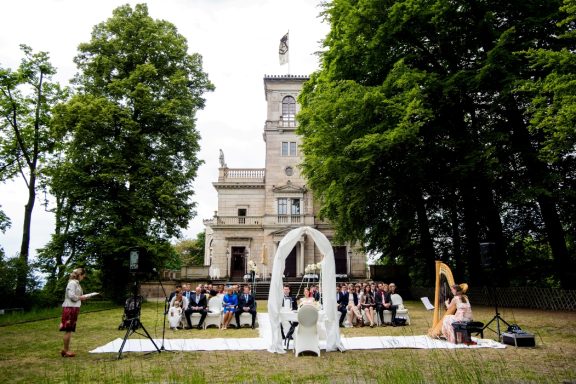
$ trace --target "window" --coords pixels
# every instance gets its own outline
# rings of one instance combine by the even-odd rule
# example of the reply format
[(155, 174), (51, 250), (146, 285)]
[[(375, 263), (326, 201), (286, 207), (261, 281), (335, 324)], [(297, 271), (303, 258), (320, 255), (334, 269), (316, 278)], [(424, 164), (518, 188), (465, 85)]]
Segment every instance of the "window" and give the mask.
[(291, 215), (300, 215), (300, 199), (291, 199)]
[(288, 203), (288, 199), (286, 198), (279, 198), (278, 201), (278, 215), (287, 215), (288, 211), (287, 212)]
[(278, 214), (281, 215), (288, 215), (288, 206), (290, 203), (290, 215), (300, 215), (300, 199), (296, 198), (292, 199), (286, 198), (278, 198)]
[(296, 156), (297, 152), (296, 151), (296, 142), (282, 142), (281, 149), (281, 156), (292, 156), (292, 157)]
[(282, 120), (293, 121), (294, 121), (296, 112), (296, 102), (293, 96), (287, 96), (283, 98), (282, 103)]

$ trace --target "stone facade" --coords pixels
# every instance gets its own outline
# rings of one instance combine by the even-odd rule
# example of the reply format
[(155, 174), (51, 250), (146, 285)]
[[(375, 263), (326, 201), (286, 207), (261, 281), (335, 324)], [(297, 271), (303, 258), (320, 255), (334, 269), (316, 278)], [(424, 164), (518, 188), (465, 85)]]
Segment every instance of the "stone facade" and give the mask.
[[(248, 261), (256, 262), (259, 277), (268, 278), (271, 272), (273, 258), (279, 243), (286, 233), (295, 228), (304, 225), (316, 228), (332, 240), (333, 230), (328, 223), (320, 221), (315, 215), (316, 209), (312, 193), (307, 187), (298, 167), (302, 157), (299, 147), (300, 139), (296, 132), (297, 125), (295, 117), (300, 108), (296, 101), (303, 84), (309, 78), (305, 76), (264, 76), (264, 85), (267, 104), (267, 118), (264, 128), (263, 137), (266, 144), (265, 169), (241, 168), (228, 168), (221, 153), (218, 181), (213, 183), (218, 195), (218, 208), (213, 218), (204, 221), (206, 232), (205, 263), (222, 278), (237, 279), (248, 273)], [(307, 265), (320, 262), (322, 256), (310, 238), (303, 237), (286, 260), (285, 277), (303, 277)], [(345, 244), (334, 246), (337, 274), (345, 274), (351, 277), (366, 278), (366, 255), (356, 247)]]

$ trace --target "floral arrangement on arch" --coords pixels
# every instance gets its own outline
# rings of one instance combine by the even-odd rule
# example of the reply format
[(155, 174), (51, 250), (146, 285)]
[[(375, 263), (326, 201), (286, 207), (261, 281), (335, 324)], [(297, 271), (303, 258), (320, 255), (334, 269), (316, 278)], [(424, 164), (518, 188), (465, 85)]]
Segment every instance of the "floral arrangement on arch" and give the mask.
[(313, 264), (308, 264), (305, 268), (305, 273), (309, 274), (311, 273), (315, 273), (315, 271), (320, 270), (321, 270), (322, 263), (320, 261), (319, 263)]
[(250, 259), (248, 262), (248, 269), (250, 272), (254, 272), (257, 273), (258, 269), (258, 268), (254, 260)]

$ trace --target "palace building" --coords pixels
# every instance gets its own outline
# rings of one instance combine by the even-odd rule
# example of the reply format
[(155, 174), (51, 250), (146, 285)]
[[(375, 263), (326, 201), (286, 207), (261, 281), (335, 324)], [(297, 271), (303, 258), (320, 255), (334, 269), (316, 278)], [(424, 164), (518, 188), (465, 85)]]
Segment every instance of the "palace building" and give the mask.
[[(279, 243), (290, 230), (302, 226), (309, 226), (319, 230), (332, 242), (334, 231), (329, 223), (321, 221), (316, 216), (318, 207), (298, 166), (303, 158), (299, 148), (300, 138), (296, 133), (297, 123), (295, 117), (300, 107), (296, 101), (307, 76), (283, 75), (282, 76), (264, 76), (265, 97), (267, 102), (267, 116), (263, 132), (266, 147), (265, 156), (265, 168), (228, 168), (221, 151), (218, 180), (213, 183), (218, 195), (218, 209), (212, 218), (203, 221), (206, 229), (205, 265), (210, 265), (210, 276), (239, 280), (250, 272), (249, 265), (256, 264), (259, 278), (268, 279), (272, 270), (272, 262)], [(311, 239), (303, 236), (286, 259), (285, 274), (286, 278), (300, 278), (307, 273), (306, 266), (320, 262), (323, 257)], [(366, 256), (360, 249), (349, 244), (333, 244), (337, 275), (364, 279), (367, 274)]]

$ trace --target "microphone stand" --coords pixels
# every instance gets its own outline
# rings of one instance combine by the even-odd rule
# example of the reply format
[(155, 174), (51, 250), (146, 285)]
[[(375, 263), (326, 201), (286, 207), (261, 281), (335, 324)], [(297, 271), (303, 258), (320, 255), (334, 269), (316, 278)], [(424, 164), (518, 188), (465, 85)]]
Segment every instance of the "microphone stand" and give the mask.
[(168, 298), (167, 294), (161, 280), (161, 277), (159, 273), (155, 268), (154, 270), (157, 274), (159, 283), (163, 292), (164, 296), (164, 309), (163, 324), (162, 339), (162, 343), (160, 349), (160, 351), (167, 351), (164, 346), (165, 337), (166, 319), (169, 307), (167, 306), (169, 305)]

